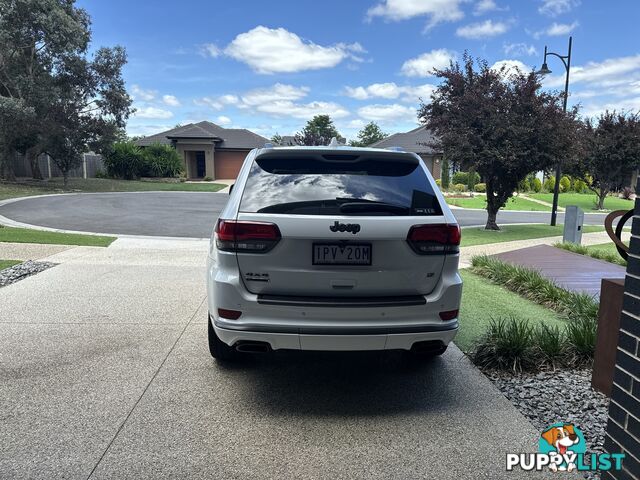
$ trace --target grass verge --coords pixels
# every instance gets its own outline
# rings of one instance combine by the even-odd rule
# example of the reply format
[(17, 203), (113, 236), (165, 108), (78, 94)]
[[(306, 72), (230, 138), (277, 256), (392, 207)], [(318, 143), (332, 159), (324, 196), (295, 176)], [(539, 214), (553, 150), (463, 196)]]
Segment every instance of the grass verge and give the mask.
[(150, 191), (182, 191), (205, 192), (215, 192), (227, 187), (223, 184), (209, 183), (190, 183), (170, 182), (103, 179), (92, 178), (88, 179), (70, 179), (68, 190), (63, 189), (62, 179), (54, 178), (40, 182), (30, 181), (22, 183), (8, 183), (0, 182), (0, 200), (18, 197), (58, 193), (81, 192), (85, 193), (100, 192), (127, 192)]
[[(595, 194), (591, 193), (587, 194), (571, 193), (560, 193), (558, 202), (559, 206), (564, 208), (569, 205), (576, 205), (587, 212), (595, 210), (597, 198)], [(624, 199), (614, 196), (606, 196), (603, 206), (605, 210), (631, 209), (634, 205), (633, 201)], [(533, 198), (547, 202), (552, 204), (553, 198), (553, 193), (533, 193), (528, 195)]]
[(106, 247), (116, 240), (116, 237), (64, 233), (12, 227), (0, 227), (0, 242), (28, 243), (91, 246)]
[(459, 320), (461, 326), (454, 342), (465, 352), (471, 352), (482, 339), (490, 325), (492, 318), (509, 317), (516, 317), (528, 319), (534, 324), (542, 324), (562, 328), (565, 323), (555, 312), (518, 295), (501, 286), (494, 284), (467, 270), (460, 271), (464, 284)]
[(22, 263), (21, 261), (13, 260), (1, 260), (0, 258), (0, 271), (7, 268), (11, 267), (20, 263)]
[[(500, 231), (485, 230), (483, 227), (466, 227), (462, 229), (462, 238), (461, 245), (462, 247), (520, 240), (559, 236), (563, 235), (563, 225), (552, 226), (540, 224), (534, 225), (508, 225), (502, 226)], [(602, 226), (583, 226), (583, 232), (587, 233), (605, 231)]]
[(559, 242), (554, 244), (554, 246), (571, 252), (592, 257), (601, 260), (627, 267), (627, 261), (620, 256), (614, 244), (610, 243), (595, 245), (585, 246), (573, 243), (565, 243)]
[[(505, 210), (541, 211), (551, 211), (550, 207), (519, 197), (512, 197), (503, 208)], [(486, 209), (486, 197), (482, 194), (467, 198), (445, 197), (448, 204), (463, 208), (474, 209)]]

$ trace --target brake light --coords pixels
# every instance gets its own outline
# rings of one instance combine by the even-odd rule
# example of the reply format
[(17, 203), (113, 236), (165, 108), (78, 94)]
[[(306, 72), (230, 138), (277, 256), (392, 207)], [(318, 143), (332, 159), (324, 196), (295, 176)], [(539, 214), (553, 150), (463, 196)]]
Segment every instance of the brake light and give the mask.
[(228, 309), (218, 308), (218, 316), (224, 318), (233, 320), (237, 320), (242, 314), (242, 312), (241, 311), (233, 310)]
[(407, 238), (407, 241), (413, 250), (420, 255), (427, 255), (453, 253), (459, 252), (459, 246), (461, 238), (461, 231), (459, 226), (455, 224), (434, 224), (432, 225), (415, 225), (410, 228)]
[(262, 222), (236, 221), (219, 219), (216, 225), (215, 232), (216, 245), (219, 250), (235, 252), (260, 253), (265, 253), (272, 249), (281, 239), (281, 235), (278, 226), (272, 223)]

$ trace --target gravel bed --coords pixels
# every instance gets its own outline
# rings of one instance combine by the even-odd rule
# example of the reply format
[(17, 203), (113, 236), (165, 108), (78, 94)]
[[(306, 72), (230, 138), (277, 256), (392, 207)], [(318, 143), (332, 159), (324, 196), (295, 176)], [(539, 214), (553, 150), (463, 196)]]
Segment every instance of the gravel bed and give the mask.
[[(608, 413), (609, 399), (603, 394), (594, 390), (591, 386), (591, 369), (563, 370), (516, 374), (494, 371), (483, 371), (498, 388), (535, 427), (541, 431), (551, 424), (561, 421), (573, 423), (582, 430), (586, 440), (588, 452), (603, 452), (603, 446)], [(600, 478), (596, 473), (587, 473), (584, 478)]]
[(56, 265), (55, 263), (45, 262), (37, 262), (29, 260), (14, 266), (1, 270), (0, 271), (0, 287), (2, 287), (14, 283), (27, 277), (41, 272)]

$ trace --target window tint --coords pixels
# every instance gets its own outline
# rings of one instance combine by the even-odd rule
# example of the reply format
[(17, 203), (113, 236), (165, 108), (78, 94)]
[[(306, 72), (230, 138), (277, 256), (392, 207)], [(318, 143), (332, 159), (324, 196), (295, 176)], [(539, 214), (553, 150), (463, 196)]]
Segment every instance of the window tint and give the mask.
[(260, 158), (253, 162), (240, 204), (240, 212), (323, 215), (442, 215), (442, 210), (421, 166), (412, 160), (393, 158), (386, 159), (374, 158), (361, 158), (347, 155), (327, 156), (319, 158)]

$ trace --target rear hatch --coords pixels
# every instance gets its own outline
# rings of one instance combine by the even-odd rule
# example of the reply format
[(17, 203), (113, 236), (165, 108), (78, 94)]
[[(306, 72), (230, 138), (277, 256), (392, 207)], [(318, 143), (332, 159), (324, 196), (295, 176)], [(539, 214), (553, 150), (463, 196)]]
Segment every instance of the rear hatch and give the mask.
[(238, 266), (248, 292), (266, 295), (319, 297), (366, 297), (428, 295), (438, 283), (446, 254), (457, 250), (459, 231), (458, 226), (446, 225), (442, 210), (424, 168), (413, 155), (390, 152), (361, 152), (341, 155), (314, 150), (282, 151), (274, 150), (255, 158), (241, 198), (235, 225), (222, 225), (223, 230), (235, 229)]

